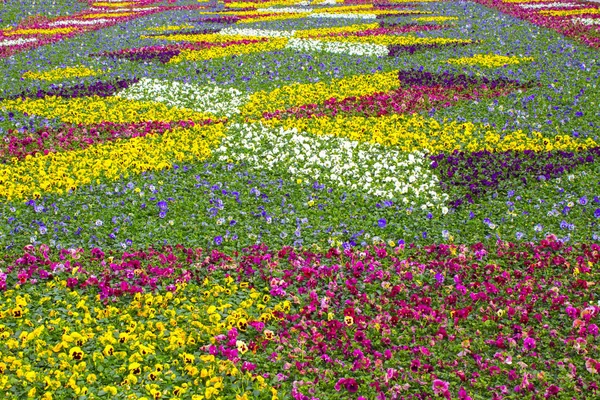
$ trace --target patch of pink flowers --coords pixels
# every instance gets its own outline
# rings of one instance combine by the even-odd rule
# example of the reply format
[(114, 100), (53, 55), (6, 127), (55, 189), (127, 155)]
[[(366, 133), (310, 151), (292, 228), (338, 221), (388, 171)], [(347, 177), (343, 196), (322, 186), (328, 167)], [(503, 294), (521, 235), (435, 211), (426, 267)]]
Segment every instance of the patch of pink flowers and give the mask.
[(39, 153), (45, 155), (54, 152), (85, 149), (95, 144), (114, 140), (141, 137), (152, 134), (162, 134), (168, 130), (177, 127), (190, 127), (196, 124), (204, 125), (217, 122), (209, 119), (201, 122), (185, 121), (172, 122), (152, 121), (136, 123), (117, 123), (107, 122), (91, 125), (66, 125), (56, 128), (49, 127), (40, 129), (33, 132), (26, 131), (22, 133), (17, 131), (10, 131), (0, 142), (0, 160), (6, 160), (14, 157), (22, 159), (28, 156), (33, 156)]
[[(501, 0), (473, 0), (476, 2), (495, 9), (507, 14), (530, 22), (537, 25), (552, 29), (568, 37), (574, 38), (591, 47), (600, 48), (600, 36), (598, 33), (598, 25), (594, 26), (589, 26), (577, 21), (574, 17), (596, 18), (600, 17), (599, 13), (584, 14), (573, 16), (553, 16), (540, 13), (540, 9), (529, 9), (521, 7), (522, 3), (508, 3)], [(578, 8), (596, 8), (597, 3), (590, 2), (586, 3), (570, 1)], [(553, 8), (544, 8), (543, 11), (552, 10), (571, 10), (574, 8), (557, 7)], [(560, 3), (565, 3), (561, 0)]]
[(438, 85), (434, 86), (418, 86), (402, 87), (396, 90), (385, 93), (378, 93), (357, 97), (350, 97), (339, 100), (333, 97), (321, 104), (308, 104), (284, 110), (278, 110), (268, 113), (264, 113), (263, 117), (267, 119), (292, 117), (297, 118), (307, 118), (327, 116), (333, 117), (340, 114), (348, 115), (375, 116), (381, 116), (391, 114), (410, 114), (435, 108), (442, 108), (449, 107), (460, 101), (504, 96), (513, 91), (514, 87), (502, 87), (490, 88), (485, 85), (470, 87)]
[[(0, 274), (0, 288), (22, 290), (50, 279), (64, 280), (71, 290), (92, 292), (108, 302), (140, 292), (177, 290), (177, 284), (185, 282), (189, 288), (222, 273), (291, 305), (288, 311), (272, 311), (275, 318), (267, 323), (259, 320), (247, 320), (248, 329), (240, 331), (234, 327), (211, 343), (200, 344), (200, 351), (239, 362), (242, 369), (266, 376), (277, 371), (276, 386), (298, 400), (325, 398), (334, 390), (341, 398), (364, 399), (423, 399), (436, 398), (470, 400), (477, 398), (579, 398), (583, 392), (590, 399), (600, 395), (597, 382), (600, 365), (598, 344), (599, 300), (595, 284), (599, 281), (600, 244), (568, 245), (551, 236), (536, 243), (516, 244), (498, 241), (494, 246), (441, 244), (419, 247), (412, 245), (380, 246), (343, 250), (334, 248), (318, 253), (286, 247), (273, 250), (259, 244), (234, 254), (177, 246), (109, 254), (97, 248), (52, 250), (47, 246), (26, 246), (21, 254), (4, 260)], [(235, 346), (238, 340), (248, 344), (249, 350), (241, 360)], [(271, 340), (264, 340), (264, 329), (270, 330)]]

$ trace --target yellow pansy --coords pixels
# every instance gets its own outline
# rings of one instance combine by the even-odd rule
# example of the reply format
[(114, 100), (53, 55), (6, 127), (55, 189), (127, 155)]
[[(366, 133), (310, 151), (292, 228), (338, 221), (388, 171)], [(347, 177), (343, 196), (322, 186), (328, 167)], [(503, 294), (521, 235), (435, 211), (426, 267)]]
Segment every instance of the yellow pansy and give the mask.
[(282, 49), (286, 46), (288, 39), (284, 38), (271, 38), (267, 40), (262, 40), (258, 42), (246, 44), (232, 45), (224, 47), (218, 46), (208, 48), (200, 50), (184, 50), (180, 52), (180, 54), (170, 59), (169, 63), (178, 63), (184, 61), (195, 61), (204, 60), (227, 57), (233, 55), (237, 56), (242, 54), (246, 54), (275, 51)]
[(249, 116), (261, 116), (266, 112), (271, 112), (277, 110), (284, 110), (290, 107), (313, 103), (319, 103), (332, 98), (342, 99), (347, 97), (364, 95), (379, 92), (386, 92), (399, 87), (398, 71), (353, 76), (333, 80), (327, 83), (323, 82), (304, 84), (297, 83), (285, 86), (269, 91), (258, 91), (252, 94), (247, 102), (241, 110), (242, 115)]
[(570, 151), (594, 147), (598, 145), (592, 138), (580, 139), (567, 135), (559, 135), (547, 137), (538, 132), (528, 133), (521, 130), (504, 132), (502, 136), (492, 128), (468, 122), (446, 121), (441, 123), (434, 119), (417, 114), (411, 115), (391, 115), (379, 117), (350, 116), (318, 117), (301, 119), (263, 120), (263, 124), (274, 126), (281, 126), (287, 129), (295, 128), (300, 131), (318, 135), (329, 135), (348, 138), (352, 140), (375, 143), (387, 146), (392, 146), (403, 151), (427, 150), (433, 154), (458, 150), (471, 152), (485, 150), (492, 151), (522, 151), (527, 150), (542, 151), (561, 150)]
[(3, 32), (3, 34), (8, 36), (15, 35), (54, 35), (67, 34), (77, 30), (77, 28), (73, 28), (48, 28), (26, 29), (17, 29)]
[(500, 67), (505, 65), (514, 64), (519, 64), (522, 62), (529, 62), (535, 60), (531, 57), (527, 57), (505, 56), (494, 54), (477, 54), (471, 57), (453, 58), (447, 60), (448, 64), (465, 65), (478, 65), (486, 67)]
[(579, 8), (581, 9), (561, 10), (541, 10), (539, 14), (550, 16), (568, 16), (588, 14), (600, 14), (600, 8)]
[(49, 81), (65, 79), (77, 77), (95, 76), (104, 73), (100, 70), (96, 70), (92, 69), (82, 66), (72, 67), (58, 68), (48, 71), (41, 71), (39, 72), (29, 71), (23, 74), (23, 79), (44, 80)]
[(202, 127), (198, 125), (189, 129), (177, 128), (160, 135), (151, 135), (133, 138), (126, 141), (108, 142), (95, 145), (83, 150), (50, 154), (39, 157), (30, 157), (18, 163), (0, 165), (0, 196), (11, 198), (33, 197), (35, 192), (52, 192), (61, 193), (92, 182), (99, 177), (111, 180), (117, 179), (122, 175), (152, 170), (158, 170), (171, 167), (174, 162), (180, 162), (206, 159), (211, 153), (210, 148), (218, 144), (225, 132), (222, 123)]

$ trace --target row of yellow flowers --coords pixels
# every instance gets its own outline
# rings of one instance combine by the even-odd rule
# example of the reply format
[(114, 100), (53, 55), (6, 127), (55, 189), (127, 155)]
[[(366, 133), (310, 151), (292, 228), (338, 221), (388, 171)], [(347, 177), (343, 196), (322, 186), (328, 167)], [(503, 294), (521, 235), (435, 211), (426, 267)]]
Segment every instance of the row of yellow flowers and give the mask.
[[(301, 2), (298, 0), (276, 0), (272, 1), (266, 1), (258, 3), (256, 2), (231, 2), (224, 4), (228, 8), (239, 8), (258, 7), (256, 6), (265, 7), (289, 6), (296, 5)], [(205, 2), (200, 0), (199, 0), (199, 2)]]
[(357, 32), (367, 30), (375, 29), (379, 27), (379, 23), (370, 23), (368, 24), (355, 24), (343, 26), (338, 26), (322, 28), (307, 29), (303, 30), (298, 30), (294, 32), (294, 37), (299, 38), (306, 38), (326, 36), (333, 34)]
[(46, 192), (52, 192), (61, 194), (85, 184), (96, 183), (99, 179), (110, 180), (150, 170), (159, 170), (171, 167), (174, 162), (180, 163), (206, 159), (210, 156), (212, 147), (216, 146), (224, 135), (224, 124), (218, 123), (213, 125), (192, 127), (188, 129), (176, 128), (161, 135), (152, 135), (98, 144), (82, 150), (52, 153), (34, 157), (29, 156), (24, 160), (0, 165), (0, 196), (8, 198), (35, 198)]
[(319, 103), (332, 98), (342, 99), (348, 97), (365, 95), (378, 92), (386, 92), (399, 87), (398, 72), (393, 70), (392, 72), (358, 75), (333, 80), (327, 83), (321, 82), (304, 84), (298, 83), (288, 85), (269, 91), (260, 91), (253, 93), (241, 111), (242, 115), (260, 117), (266, 112), (271, 112), (305, 104)]
[(544, 10), (540, 11), (540, 14), (550, 16), (571, 16), (575, 15), (594, 14), (600, 14), (600, 8), (579, 8), (581, 9), (563, 10)]
[(24, 29), (6, 30), (2, 32), (5, 36), (20, 35), (54, 35), (67, 34), (73, 32), (77, 30), (77, 28), (68, 27), (66, 28), (36, 28)]
[(469, 39), (456, 39), (446, 38), (424, 37), (392, 35), (363, 36), (353, 35), (347, 35), (349, 36), (331, 37), (323, 37), (319, 40), (326, 41), (346, 42), (359, 43), (365, 43), (382, 45), (386, 46), (391, 45), (409, 46), (418, 45), (436, 45), (459, 44), (466, 44), (473, 43), (473, 41)]
[(94, 7), (115, 8), (121, 8), (132, 7), (136, 5), (139, 5), (139, 3), (131, 2), (96, 2), (91, 5)]
[(154, 102), (129, 100), (117, 97), (103, 97), (95, 96), (76, 98), (69, 98), (49, 96), (38, 99), (25, 99), (7, 100), (0, 102), (0, 108), (57, 119), (63, 122), (79, 124), (93, 124), (108, 121), (118, 123), (127, 123), (149, 121), (201, 121), (211, 117), (210, 114), (202, 113), (183, 108), (168, 107), (162, 103)]
[(51, 81), (77, 77), (97, 76), (105, 72), (101, 70), (96, 70), (83, 66), (77, 66), (73, 67), (57, 68), (52, 70), (36, 72), (37, 71), (28, 71), (21, 76), (25, 79), (42, 80)]
[(274, 126), (282, 126), (287, 129), (297, 128), (298, 130), (316, 135), (329, 135), (348, 138), (352, 140), (375, 143), (394, 147), (403, 151), (427, 150), (433, 154), (458, 150), (473, 152), (483, 150), (494, 151), (529, 150), (540, 151), (563, 150), (569, 151), (599, 146), (592, 138), (578, 139), (568, 135), (559, 135), (549, 138), (538, 132), (528, 134), (521, 130), (501, 133), (488, 126), (467, 122), (445, 121), (441, 123), (434, 119), (417, 114), (410, 115), (392, 115), (380, 117), (344, 116), (278, 120), (278, 119), (263, 120), (262, 123)]
[[(199, 50), (184, 50), (180, 52), (180, 54), (172, 58), (168, 63), (178, 63), (184, 61), (193, 61), (206, 60), (244, 54), (259, 53), (280, 50), (286, 46), (288, 39), (284, 38), (273, 38), (268, 40), (247, 44), (240, 44), (223, 47), (217, 46)], [(224, 36), (231, 40), (231, 36)]]
[(517, 64), (534, 61), (534, 58), (530, 57), (508, 56), (493, 54), (476, 54), (472, 57), (452, 58), (447, 60), (448, 64), (465, 65), (478, 65), (489, 68), (496, 67), (501, 67), (505, 65)]

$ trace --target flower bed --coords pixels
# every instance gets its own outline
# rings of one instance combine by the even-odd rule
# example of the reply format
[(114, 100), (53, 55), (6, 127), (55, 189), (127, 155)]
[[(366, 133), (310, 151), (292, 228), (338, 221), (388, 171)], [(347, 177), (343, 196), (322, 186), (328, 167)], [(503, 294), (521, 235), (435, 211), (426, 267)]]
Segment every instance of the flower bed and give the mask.
[(598, 395), (597, 375), (600, 365), (597, 355), (599, 301), (595, 293), (600, 245), (570, 247), (549, 236), (537, 244), (517, 245), (500, 241), (492, 246), (442, 244), (422, 247), (378, 245), (357, 250), (299, 251), (287, 246), (278, 250), (256, 245), (233, 255), (180, 246), (108, 254), (97, 248), (54, 251), (45, 246), (27, 246), (22, 254), (5, 262), (6, 273), (0, 276), (5, 301), (0, 309), (0, 332), (7, 350), (18, 350), (31, 357), (5, 357), (1, 365), (3, 387), (14, 396), (34, 396), (52, 391), (55, 397), (90, 394), (120, 396), (223, 398), (360, 398), (421, 398), (431, 396), (465, 399), (486, 391), (497, 397), (513, 395), (551, 398), (579, 392)]
[(0, 12), (0, 65), (4, 74), (0, 92), (0, 389), (6, 399), (323, 399), (562, 399), (598, 397), (600, 301), (598, 294), (600, 251), (600, 131), (597, 3), (556, 0), (441, 1), (431, 0), (268, 0), (200, 2), (193, 0), (111, 0), (6, 2)]

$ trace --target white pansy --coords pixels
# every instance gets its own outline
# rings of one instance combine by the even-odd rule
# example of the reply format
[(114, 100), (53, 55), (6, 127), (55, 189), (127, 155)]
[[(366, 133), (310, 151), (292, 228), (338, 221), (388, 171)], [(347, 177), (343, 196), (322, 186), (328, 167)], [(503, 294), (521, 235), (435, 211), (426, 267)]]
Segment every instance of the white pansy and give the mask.
[(114, 13), (133, 12), (137, 12), (150, 11), (158, 9), (158, 7), (154, 7), (134, 8), (116, 8), (108, 9), (91, 7), (89, 11), (96, 13)]
[(365, 56), (387, 56), (389, 53), (387, 46), (364, 43), (340, 42), (321, 41), (312, 39), (301, 39), (293, 38), (288, 41), (286, 48), (292, 49), (297, 51), (312, 52), (323, 52), (352, 55)]
[(593, 25), (600, 25), (600, 18), (574, 18), (573, 21), (581, 24), (590, 26)]
[(581, 4), (573, 3), (566, 3), (554, 2), (552, 3), (530, 4), (521, 4), (520, 7), (527, 9), (538, 9), (549, 8), (568, 7), (573, 7), (578, 6)]
[(290, 31), (268, 30), (262, 29), (242, 28), (228, 27), (218, 32), (219, 35), (225, 35), (229, 36), (236, 35), (242, 36), (261, 37), (292, 37), (295, 35), (295, 31)]
[(259, 12), (280, 13), (310, 13), (314, 11), (312, 9), (296, 7), (282, 7), (280, 8), (271, 7), (267, 8), (260, 8), (255, 11)]
[(113, 22), (115, 20), (111, 19), (100, 18), (100, 19), (77, 20), (73, 19), (69, 20), (61, 20), (53, 22), (48, 24), (50, 26), (63, 26), (82, 25), (80, 26), (95, 25), (105, 23)]
[(186, 83), (147, 78), (143, 78), (137, 83), (118, 93), (117, 96), (131, 100), (154, 101), (160, 102), (175, 107), (191, 109), (197, 111), (220, 115), (230, 116), (239, 112), (239, 107), (247, 101), (248, 95), (235, 88), (223, 88), (216, 86), (202, 86)]
[(295, 129), (273, 128), (258, 124), (234, 124), (221, 144), (213, 153), (221, 161), (234, 160), (246, 162), (254, 168), (272, 171), (284, 170), (298, 177), (335, 184), (341, 187), (352, 188), (380, 198), (407, 197), (412, 201), (423, 205), (427, 208), (440, 207), (448, 200), (448, 196), (440, 192), (438, 178), (427, 166), (428, 160), (424, 153), (418, 151), (408, 154), (389, 147), (330, 136), (316, 136), (305, 133), (300, 133)]
[(5, 40), (0, 40), (0, 47), (16, 46), (37, 41), (37, 39), (35, 38), (17, 38), (19, 39)]
[(373, 20), (377, 18), (377, 14), (367, 14), (345, 13), (313, 13), (307, 16), (309, 18), (316, 18), (339, 19), (366, 19)]

